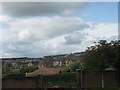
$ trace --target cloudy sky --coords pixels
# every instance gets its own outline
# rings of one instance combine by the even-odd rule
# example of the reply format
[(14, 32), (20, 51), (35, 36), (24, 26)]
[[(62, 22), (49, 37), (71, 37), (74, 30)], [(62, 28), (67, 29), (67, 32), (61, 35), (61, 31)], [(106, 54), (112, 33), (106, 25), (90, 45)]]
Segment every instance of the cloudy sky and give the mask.
[(51, 2), (5, 2), (7, 3), (2, 3), (2, 12), (0, 15), (0, 24), (2, 24), (2, 29), (0, 33), (2, 33), (2, 37), (0, 40), (0, 44), (2, 44), (2, 49), (1, 47), (0, 53), (2, 53), (2, 57), (40, 57), (48, 55), (52, 55), (70, 53), (85, 51), (87, 47), (93, 45), (93, 42), (101, 40), (116, 40), (118, 37), (118, 3), (116, 2), (92, 2), (88, 3), (79, 2), (73, 3), (67, 2), (55, 2), (57, 3)]

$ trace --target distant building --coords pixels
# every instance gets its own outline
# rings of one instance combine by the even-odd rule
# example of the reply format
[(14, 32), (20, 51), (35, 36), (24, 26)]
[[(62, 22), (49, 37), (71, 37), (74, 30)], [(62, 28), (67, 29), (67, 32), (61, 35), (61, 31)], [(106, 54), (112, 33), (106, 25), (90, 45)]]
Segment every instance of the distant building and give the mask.
[(85, 53), (83, 52), (79, 53), (79, 52), (71, 54), (67, 54), (57, 55), (45, 56), (42, 58), (30, 58), (26, 57), (20, 58), (2, 58), (1, 61), (2, 59), (2, 64), (3, 68), (17, 68), (15, 69), (24, 67), (29, 66), (34, 66), (32, 65), (37, 66), (44, 68), (43, 67), (51, 68), (49, 67), (64, 66), (68, 66), (68, 65), (73, 63), (74, 62), (79, 62), (83, 59), (81, 59), (81, 54)]

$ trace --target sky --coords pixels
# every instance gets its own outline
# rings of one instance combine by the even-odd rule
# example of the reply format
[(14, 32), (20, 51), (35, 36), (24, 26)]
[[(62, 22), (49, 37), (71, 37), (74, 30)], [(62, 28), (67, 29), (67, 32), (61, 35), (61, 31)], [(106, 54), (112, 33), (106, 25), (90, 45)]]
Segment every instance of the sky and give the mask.
[(105, 40), (109, 41), (118, 39), (118, 3), (116, 2), (71, 2), (73, 3), (67, 2), (15, 2), (5, 2), (3, 3), (2, 4), (2, 12), (0, 15), (0, 24), (2, 24), (1, 28), (0, 33), (2, 33), (2, 37), (0, 40), (1, 49), (0, 52), (2, 55), (2, 57), (40, 57), (50, 55), (54, 55), (70, 53), (81, 52), (85, 51), (89, 46), (93, 45), (93, 42), (97, 42), (100, 40)]

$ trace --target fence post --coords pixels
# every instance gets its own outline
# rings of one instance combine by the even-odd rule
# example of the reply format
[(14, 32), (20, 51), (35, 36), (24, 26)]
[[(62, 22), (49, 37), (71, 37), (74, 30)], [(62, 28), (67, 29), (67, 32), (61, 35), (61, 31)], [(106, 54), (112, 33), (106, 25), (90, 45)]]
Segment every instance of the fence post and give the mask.
[(77, 89), (80, 90), (81, 86), (81, 82), (80, 73), (80, 69), (77, 69)]
[(43, 88), (42, 75), (38, 75), (37, 78), (37, 83), (38, 81), (37, 88)]
[(119, 85), (120, 88), (120, 71), (118, 71), (118, 75)]
[(83, 90), (81, 89), (85, 87), (82, 85), (84, 85), (83, 82), (83, 71), (79, 69), (77, 69), (77, 86), (78, 90)]
[(118, 70), (117, 73), (118, 85), (119, 88), (120, 86), (120, 70)]
[(102, 88), (104, 88), (104, 71), (102, 71)]
[(81, 72), (81, 88), (84, 88), (84, 73), (82, 69)]

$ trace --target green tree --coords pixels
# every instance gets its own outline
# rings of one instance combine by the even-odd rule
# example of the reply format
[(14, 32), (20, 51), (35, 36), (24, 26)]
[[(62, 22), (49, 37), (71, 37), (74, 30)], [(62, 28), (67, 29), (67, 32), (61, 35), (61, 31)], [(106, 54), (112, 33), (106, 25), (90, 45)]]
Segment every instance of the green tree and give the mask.
[(2, 69), (2, 74), (5, 75), (16, 75), (20, 74), (19, 70), (9, 69)]
[(67, 66), (65, 66), (60, 68), (62, 72), (75, 72), (77, 68), (78, 69), (82, 69), (80, 68), (84, 69), (84, 65), (83, 65), (79, 62), (75, 62)]
[(32, 72), (38, 69), (38, 66), (30, 66), (28, 67), (24, 67), (20, 69), (20, 73), (24, 73), (23, 74), (27, 73)]
[(118, 49), (119, 51), (120, 47), (119, 41), (115, 40), (117, 41), (112, 41), (108, 43), (106, 40), (101, 40), (97, 43), (94, 44), (96, 45), (89, 47), (88, 48), (85, 52), (82, 57), (83, 57), (85, 66), (87, 67), (85, 68), (89, 70), (104, 71), (106, 68), (111, 67), (115, 67), (113, 68), (118, 69), (120, 65), (119, 62), (120, 61), (119, 58)]
[(118, 40), (114, 41), (111, 41), (111, 45), (112, 55), (111, 54), (112, 57), (111, 58), (113, 62), (113, 64), (112, 64), (115, 69), (115, 70), (120, 71), (120, 40), (116, 41)]

